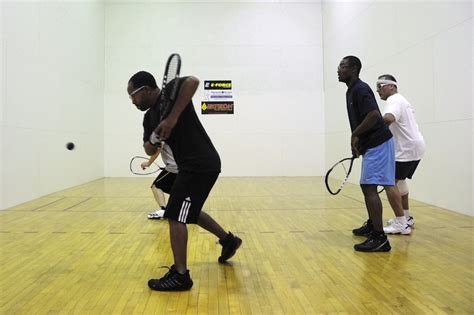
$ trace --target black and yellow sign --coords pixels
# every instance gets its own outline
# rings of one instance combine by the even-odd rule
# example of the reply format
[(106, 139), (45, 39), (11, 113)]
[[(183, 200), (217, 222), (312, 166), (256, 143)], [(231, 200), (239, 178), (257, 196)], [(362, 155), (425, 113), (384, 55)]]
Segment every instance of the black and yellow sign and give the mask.
[(234, 103), (233, 101), (221, 102), (205, 101), (207, 102), (201, 102), (201, 113), (204, 114), (233, 114), (234, 112)]

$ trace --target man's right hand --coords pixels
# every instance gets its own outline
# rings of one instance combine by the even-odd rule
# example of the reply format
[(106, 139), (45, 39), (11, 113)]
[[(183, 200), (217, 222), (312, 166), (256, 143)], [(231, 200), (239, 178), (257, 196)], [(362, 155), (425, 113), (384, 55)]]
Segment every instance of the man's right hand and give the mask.
[(351, 138), (351, 146), (352, 154), (353, 156), (358, 158), (360, 154), (359, 153), (358, 147), (359, 141), (359, 137), (354, 135), (352, 135)]

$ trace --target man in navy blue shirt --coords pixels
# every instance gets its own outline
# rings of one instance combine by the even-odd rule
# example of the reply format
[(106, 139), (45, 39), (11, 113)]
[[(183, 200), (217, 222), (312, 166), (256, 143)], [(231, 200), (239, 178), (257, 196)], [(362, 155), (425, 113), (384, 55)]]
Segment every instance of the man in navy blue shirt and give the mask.
[(382, 213), (382, 204), (377, 191), (377, 186), (384, 186), (388, 194), (395, 194), (399, 191), (395, 189), (395, 162), (394, 143), (391, 132), (385, 124), (380, 112), (373, 92), (367, 84), (359, 79), (361, 64), (360, 60), (354, 56), (346, 56), (341, 61), (337, 70), (339, 81), (345, 83), (348, 88), (346, 95), (347, 111), (352, 133), (351, 138), (351, 148), (353, 156), (363, 155), (360, 183), (369, 217), (368, 221), (360, 228), (352, 230), (354, 235), (369, 237), (363, 243), (354, 245), (355, 251), (373, 252), (390, 251), (391, 247), (383, 230)]

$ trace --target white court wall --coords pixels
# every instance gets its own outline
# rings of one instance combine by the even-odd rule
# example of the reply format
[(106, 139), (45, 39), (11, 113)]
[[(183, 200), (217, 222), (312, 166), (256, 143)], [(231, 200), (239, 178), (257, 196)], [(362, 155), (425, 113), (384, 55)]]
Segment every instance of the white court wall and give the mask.
[[(0, 209), (4, 208), (95, 179), (103, 176), (103, 92), (104, 70), (104, 4), (100, 1), (1, 1), (1, 83), (0, 150), (1, 190)], [(75, 151), (66, 151), (65, 144), (70, 141), (76, 144)]]
[[(143, 156), (142, 141), (142, 113), (133, 106), (127, 96), (126, 87), (129, 77), (139, 70), (145, 70), (154, 74), (160, 86), (166, 59), (170, 53), (179, 52), (183, 58), (182, 75), (195, 75), (202, 81), (194, 100), (195, 107), (202, 122), (221, 156), (223, 176), (279, 176), (283, 175), (306, 176), (322, 175), (324, 171), (324, 108), (323, 104), (321, 6), (319, 1), (292, 2), (288, 1), (161, 1), (131, 2), (110, 0), (106, 2), (105, 39), (105, 176), (130, 176), (128, 164), (131, 157), (138, 154)], [(204, 80), (232, 80), (236, 113), (232, 115), (200, 115), (200, 105)]]
[[(390, 72), (400, 81), (400, 90), (415, 106), (420, 126), (428, 146), (426, 155), (411, 186), (411, 197), (473, 216), (473, 180), (472, 35), (472, 4), (467, 1), (323, 1), (238, 1), (108, 1), (2, 1), (1, 6), (0, 148), (1, 182), (0, 209), (103, 176), (129, 176), (128, 163), (131, 156), (141, 153), (141, 114), (132, 106), (125, 92), (126, 82), (134, 72), (144, 69), (155, 73), (160, 84), (165, 59), (170, 53), (177, 51), (183, 55), (183, 74), (197, 75), (201, 80), (228, 79), (234, 81), (235, 115), (199, 116), (221, 155), (224, 175), (260, 176), (275, 175), (322, 175), (329, 163), (349, 153), (349, 129), (344, 98), (346, 87), (337, 81), (336, 67), (342, 57), (351, 54), (359, 56), (363, 63), (362, 78), (372, 85), (379, 74)], [(63, 149), (67, 141), (74, 141), (78, 148), (71, 152)], [(198, 113), (202, 92), (202, 85), (194, 99)]]
[[(3, 70), (0, 76), (0, 209), (2, 209), (3, 201), (3, 153), (3, 134), (4, 116), (5, 90), (5, 83), (4, 79)], [(0, 64), (3, 68), (4, 52), (4, 43), (3, 28), (3, 24), (0, 20)], [(0, 16), (3, 20), (3, 7), (4, 6), (0, 5)]]
[[(326, 147), (326, 166), (337, 159), (350, 154), (350, 131), (345, 102), (346, 85), (337, 81), (336, 69), (341, 59), (348, 54), (358, 56), (362, 62), (361, 78), (373, 87), (378, 75), (389, 73), (394, 75), (399, 83), (399, 92), (407, 98), (415, 108), (417, 119), (427, 145), (427, 151), (413, 180), (409, 183), (411, 197), (442, 207), (473, 216), (473, 145), (472, 60), (472, 20), (473, 14), (471, 1), (366, 1), (350, 2), (324, 1), (322, 7), (323, 23)], [(376, 95), (381, 110), (385, 103)], [(359, 174), (353, 174), (352, 181), (357, 182)]]

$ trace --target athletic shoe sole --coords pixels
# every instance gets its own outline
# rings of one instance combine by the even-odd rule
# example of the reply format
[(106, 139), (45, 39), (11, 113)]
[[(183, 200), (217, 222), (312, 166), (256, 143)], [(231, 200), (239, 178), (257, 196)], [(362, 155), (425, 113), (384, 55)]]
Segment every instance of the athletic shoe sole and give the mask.
[(362, 252), (387, 252), (391, 250), (390, 242), (387, 240), (382, 244), (380, 245), (375, 248), (369, 248), (359, 247), (356, 245), (361, 245), (363, 244), (358, 244), (354, 245), (354, 250)]
[(148, 216), (148, 219), (153, 220), (160, 220), (165, 218), (162, 217), (152, 217)]

